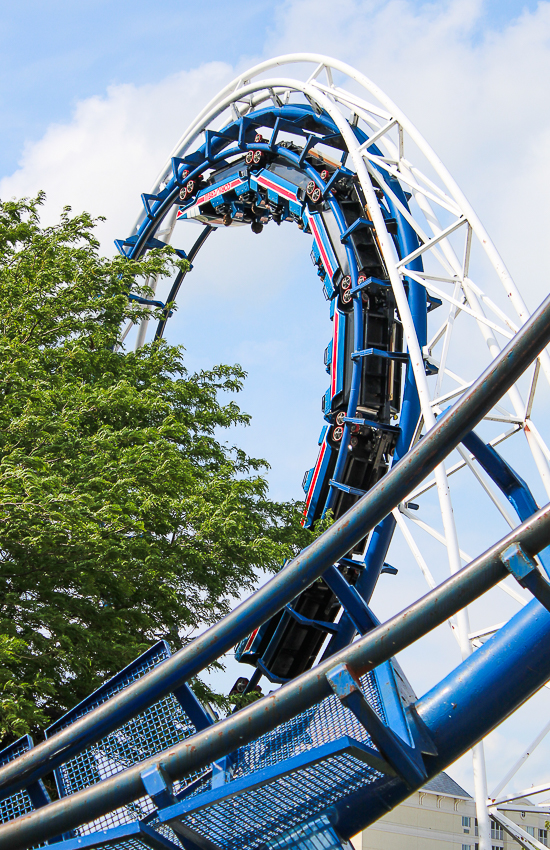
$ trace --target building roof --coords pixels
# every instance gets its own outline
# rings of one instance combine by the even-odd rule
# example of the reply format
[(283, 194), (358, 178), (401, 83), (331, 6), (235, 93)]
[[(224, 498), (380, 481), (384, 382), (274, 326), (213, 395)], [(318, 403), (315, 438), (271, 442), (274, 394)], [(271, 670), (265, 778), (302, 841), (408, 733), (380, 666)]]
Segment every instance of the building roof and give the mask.
[(468, 799), (473, 799), (471, 795), (466, 791), (447, 774), (442, 772), (428, 782), (423, 788), (423, 790), (438, 794), (455, 797), (460, 797)]

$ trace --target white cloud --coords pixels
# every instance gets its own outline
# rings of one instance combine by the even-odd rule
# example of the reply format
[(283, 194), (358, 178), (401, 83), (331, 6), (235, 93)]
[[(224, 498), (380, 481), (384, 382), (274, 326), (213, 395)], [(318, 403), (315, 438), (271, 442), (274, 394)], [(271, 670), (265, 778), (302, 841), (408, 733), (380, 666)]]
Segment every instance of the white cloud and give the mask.
[(20, 169), (0, 182), (0, 197), (31, 195), (43, 188), (47, 194), (46, 220), (52, 221), (63, 206), (69, 203), (75, 211), (85, 209), (95, 215), (105, 215), (108, 220), (100, 229), (104, 249), (110, 251), (114, 238), (127, 236), (141, 207), (140, 194), (149, 191), (160, 169), (183, 130), (205, 103), (233, 74), (233, 69), (221, 62), (211, 62), (198, 68), (173, 75), (156, 84), (140, 86), (126, 85), (111, 86), (105, 95), (92, 97), (79, 102), (70, 123), (52, 125), (40, 140), (27, 144), (22, 156)]
[(515, 22), (500, 30), (489, 31), (483, 12), (490, 11), (490, 4), (481, 0), (456, 0), (419, 6), (407, 0), (374, 1), (346, 0), (338, 4), (338, 16), (331, 0), (292, 0), (280, 8), (277, 26), (270, 39), (267, 52), (273, 54), (308, 50), (343, 58), (379, 84), (409, 116), (438, 153), (473, 204), (526, 295), (526, 299), (533, 308), (548, 290), (548, 282), (540, 276), (546, 260), (545, 234), (550, 230), (550, 211), (546, 200), (550, 183), (550, 164), (546, 154), (550, 122), (550, 104), (547, 82), (550, 77), (550, 2), (541, 2), (534, 13), (523, 12)]
[[(545, 154), (550, 130), (550, 102), (546, 88), (550, 73), (550, 2), (541, 2), (535, 13), (524, 12), (516, 21), (500, 31), (483, 30), (483, 0), (463, 0), (419, 6), (407, 0), (342, 0), (335, 15), (332, 0), (291, 0), (279, 6), (273, 31), (263, 49), (264, 56), (307, 49), (345, 58), (382, 86), (407, 113), (438, 152), (473, 203), (533, 306), (548, 286), (540, 279), (545, 259), (545, 236), (550, 227), (546, 195), (550, 185), (550, 165)], [(42, 188), (47, 191), (51, 216), (65, 203), (109, 217), (102, 231), (104, 244), (128, 231), (140, 206), (139, 193), (147, 191), (172, 147), (189, 121), (213, 94), (235, 74), (234, 69), (222, 62), (210, 62), (196, 69), (183, 71), (153, 85), (114, 85), (105, 93), (79, 102), (70, 123), (52, 125), (41, 139), (26, 145), (18, 171), (0, 180), (0, 197), (33, 193)]]

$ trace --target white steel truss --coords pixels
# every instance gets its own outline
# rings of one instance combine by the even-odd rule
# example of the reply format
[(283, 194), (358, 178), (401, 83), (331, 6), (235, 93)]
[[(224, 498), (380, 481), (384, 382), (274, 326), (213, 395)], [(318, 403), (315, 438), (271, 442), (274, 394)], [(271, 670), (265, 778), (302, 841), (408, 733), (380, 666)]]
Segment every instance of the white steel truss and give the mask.
[[(463, 393), (530, 315), (522, 296), (476, 213), (437, 155), (408, 118), (374, 82), (347, 64), (318, 54), (295, 53), (258, 64), (228, 84), (195, 118), (176, 146), (171, 156), (183, 157), (203, 142), (206, 129), (218, 129), (268, 102), (278, 106), (305, 98), (319, 115), (323, 111), (332, 119), (346, 145), (348, 161), (358, 175), (395, 297), (420, 400), (421, 416), (414, 440), (432, 427), (438, 415)], [(457, 531), (455, 493), (469, 487), (478, 507), (476, 521), (483, 523), (486, 510), (510, 528), (520, 523), (511, 506), (467, 448), (461, 448), (393, 512), (403, 541), (430, 588), (437, 582), (429, 562), (412, 530), (444, 547), (450, 572), (454, 573), (470, 560)], [(536, 471), (541, 479), (532, 486), (550, 496), (550, 450), (532, 419), (539, 398), (548, 399), (550, 357), (545, 350), (529, 372), (528, 379), (514, 386), (482, 423), (484, 443), (507, 450), (521, 465)], [(409, 280), (422, 285), (430, 296), (440, 300), (443, 317), (428, 326), (428, 343), (419, 342), (405, 291)], [(376, 191), (381, 190), (417, 234), (420, 246), (400, 259), (379, 206)], [(473, 768), (481, 850), (491, 850), (488, 799), (482, 743), (474, 749)], [(471, 653), (492, 630), (471, 633), (467, 609), (449, 623), (464, 658)], [(550, 729), (549, 723), (494, 790), (501, 792)], [(438, 518), (432, 509), (427, 518), (416, 516), (408, 506), (411, 502), (425, 502), (437, 493)], [(391, 188), (387, 176), (396, 177), (410, 198), (408, 210)], [(172, 166), (169, 158), (150, 192), (155, 195), (170, 177)], [(525, 598), (505, 581), (499, 586), (521, 606)], [(511, 821), (493, 807), (490, 811), (512, 835)], [(513, 834), (524, 847), (540, 846), (524, 834)], [(303, 72), (301, 79), (282, 75), (291, 66)], [(354, 131), (358, 126), (369, 138), (360, 142)], [(422, 270), (407, 268), (416, 259), (422, 259)], [(505, 424), (505, 431), (493, 433), (497, 423)], [(140, 215), (134, 233), (144, 219)], [(541, 370), (547, 381), (539, 380)]]

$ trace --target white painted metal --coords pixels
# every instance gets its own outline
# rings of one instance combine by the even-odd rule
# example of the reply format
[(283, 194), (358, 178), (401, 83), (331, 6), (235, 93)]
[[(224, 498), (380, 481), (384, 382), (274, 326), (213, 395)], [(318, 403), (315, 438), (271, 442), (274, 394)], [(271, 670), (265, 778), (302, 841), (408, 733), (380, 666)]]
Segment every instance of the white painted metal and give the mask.
[(503, 778), (495, 787), (490, 794), (490, 798), (494, 801), (498, 796), (500, 792), (504, 789), (536, 748), (543, 740), (550, 731), (550, 720), (543, 728)]
[[(264, 102), (287, 103), (296, 98), (305, 98), (315, 110), (327, 113), (339, 129), (364, 193), (395, 296), (420, 399), (421, 418), (415, 439), (435, 424), (435, 417), (470, 385), (472, 379), (460, 376), (450, 358), (457, 338), (465, 353), (470, 341), (463, 324), (470, 321), (493, 358), (529, 315), (524, 301), (478, 217), (439, 158), (399, 108), (370, 79), (343, 62), (315, 54), (297, 53), (260, 63), (228, 84), (196, 117), (171, 153), (180, 158), (202, 142), (203, 131), (236, 119)], [(464, 470), (479, 482), (488, 504), (495, 506), (510, 528), (517, 524), (504, 501), (467, 451), (459, 449), (460, 461), (449, 466), (441, 465), (430, 479), (409, 496), (409, 501), (437, 492), (443, 533), (402, 506), (394, 514), (409, 549), (430, 587), (436, 580), (409, 528), (411, 522), (445, 547), (451, 574), (471, 558), (460, 548), (448, 478)], [(486, 418), (487, 422), (503, 422), (514, 427), (489, 440), (494, 447), (522, 432), (545, 491), (550, 496), (550, 451), (531, 418), (539, 385), (539, 367), (550, 382), (550, 357), (544, 351), (533, 372), (525, 404), (518, 386)], [(424, 351), (418, 342), (404, 287), (404, 276), (414, 280), (448, 305), (447, 318), (432, 336)], [(376, 198), (373, 181), (383, 190), (419, 237), (420, 247), (399, 260)], [(479, 744), (473, 754), (475, 795), (480, 829), (479, 850), (491, 850), (483, 744)], [(474, 250), (483, 252), (505, 297), (503, 309), (480, 285), (473, 267)], [(467, 610), (462, 612), (451, 625), (464, 658), (473, 651)], [(376, 168), (381, 166), (412, 193), (411, 212), (405, 208)], [(304, 80), (279, 75), (279, 68), (291, 65), (305, 66)], [(151, 190), (154, 195), (172, 172), (169, 159)], [(425, 370), (425, 360), (439, 367), (438, 378), (430, 385)], [(366, 128), (370, 141), (360, 143), (351, 128), (360, 123)], [(431, 172), (407, 158), (409, 147), (420, 153)], [(505, 582), (499, 586), (521, 606), (525, 599)], [(424, 271), (411, 271), (404, 267), (418, 256), (425, 261)], [(353, 94), (333, 81), (343, 77), (355, 87)], [(137, 346), (145, 340), (145, 329), (140, 329)], [(531, 850), (535, 845), (520, 838), (516, 839)], [(376, 142), (383, 155), (370, 152)], [(143, 212), (136, 224), (136, 230), (143, 219)], [(508, 304), (516, 315), (508, 315)]]
[(533, 786), (524, 789), (519, 792), (504, 796), (493, 801), (493, 806), (499, 806), (502, 804), (509, 803), (516, 800), (533, 796), (550, 790), (550, 782), (548, 782), (537, 786)]
[(504, 830), (526, 850), (533, 850), (534, 847), (537, 850), (546, 850), (545, 845), (533, 837), (507, 817), (500, 810), (492, 806), (489, 810), (494, 820), (501, 824)]
[(542, 804), (537, 806), (533, 805), (529, 805), (528, 809), (526, 809), (525, 804), (521, 805), (515, 805), (507, 804), (498, 806), (498, 811), (503, 812), (512, 811), (527, 812), (531, 813), (550, 814), (550, 806), (547, 804)]

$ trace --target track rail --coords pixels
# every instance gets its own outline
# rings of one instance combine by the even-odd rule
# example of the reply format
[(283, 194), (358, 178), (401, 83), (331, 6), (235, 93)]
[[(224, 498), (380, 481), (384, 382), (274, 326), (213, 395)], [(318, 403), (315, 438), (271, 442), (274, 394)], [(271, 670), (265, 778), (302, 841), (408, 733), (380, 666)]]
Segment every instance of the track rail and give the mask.
[[(227, 617), (173, 656), (167, 647), (155, 647), (60, 721), (41, 745), (0, 753), (0, 797), (13, 807), (18, 792), (34, 810), (0, 826), (0, 847), (18, 848), (51, 838), (65, 848), (137, 845), (192, 849), (273, 846), (305, 821), (316, 830), (333, 830), (333, 841), (350, 837), (473, 746), (478, 769), (484, 758), (478, 742), (549, 680), (550, 590), (546, 547), (550, 542), (550, 511), (538, 508), (531, 490), (494, 446), (521, 431), (546, 488), (550, 493), (549, 453), (530, 417), (540, 368), (549, 378), (550, 297), (532, 317), (475, 213), (433, 151), (406, 117), (372, 82), (342, 62), (311, 54), (295, 54), (260, 64), (222, 90), (189, 127), (149, 194), (142, 195), (143, 210), (129, 238), (116, 242), (121, 253), (133, 258), (162, 245), (189, 220), (202, 227), (187, 257), (192, 263), (215, 228), (248, 225), (258, 234), (270, 222), (293, 224), (313, 239), (312, 258), (329, 304), (333, 331), (325, 356), (330, 385), (322, 400), (325, 424), (316, 465), (306, 474), (304, 523), (311, 525), (330, 508), (336, 518), (333, 526)], [(424, 525), (445, 544), (451, 577), (385, 624), (379, 625), (370, 605), (398, 521), (424, 574), (434, 583), (408, 529), (414, 494), (436, 490), (444, 535)], [(523, 523), (463, 570), (448, 475), (463, 466), (471, 469), (504, 517), (513, 525), (498, 496), (502, 494)], [(217, 723), (184, 683), (237, 644), (237, 658), (255, 667), (251, 677), (239, 679), (238, 690), (255, 691), (262, 676), (282, 687), (227, 719)], [(392, 656), (451, 617), (464, 662), (419, 701)], [(536, 597), (472, 655), (466, 606), (510, 576)], [(478, 380), (466, 382), (452, 370), (451, 341), (459, 315), (473, 320), (492, 360)], [(515, 320), (473, 280), (473, 246), (477, 240), (516, 314)], [(161, 706), (173, 737), (147, 751), (133, 737), (137, 723), (147, 740)], [(490, 845), (485, 787), (476, 781), (481, 850)], [(180, 272), (168, 293), (154, 338), (164, 335), (171, 307), (188, 273)], [(228, 805), (247, 813), (257, 826), (234, 834), (227, 827)], [(306, 81), (266, 75), (282, 65), (314, 65)], [(421, 151), (433, 173), (429, 177), (405, 156), (406, 137)], [(50, 804), (39, 779), (54, 769), (62, 799)], [(510, 431), (488, 443), (472, 429), (503, 421)], [(335, 75), (344, 76), (377, 100), (374, 104), (334, 83)], [(446, 317), (429, 339), (428, 312), (445, 305)], [(457, 447), (464, 462), (447, 470), (443, 462)], [(524, 403), (519, 381), (536, 361)], [(303, 792), (303, 775), (314, 790)]]

